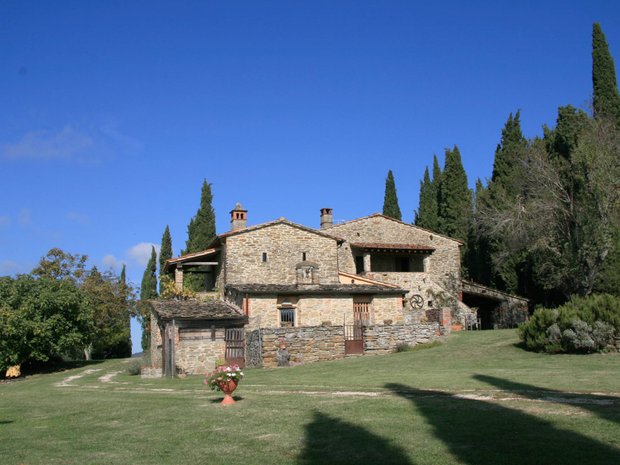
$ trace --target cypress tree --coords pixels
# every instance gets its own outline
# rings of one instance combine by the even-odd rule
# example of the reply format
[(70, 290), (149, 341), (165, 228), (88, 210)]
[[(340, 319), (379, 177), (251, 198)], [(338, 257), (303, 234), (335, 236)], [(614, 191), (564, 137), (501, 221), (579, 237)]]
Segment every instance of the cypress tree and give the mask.
[(188, 239), (186, 242), (186, 248), (183, 254), (202, 251), (206, 249), (216, 236), (215, 219), (215, 213), (212, 204), (212, 199), (211, 185), (205, 180), (203, 180), (201, 195), (200, 207), (197, 211), (196, 215), (191, 219), (188, 228)]
[(385, 190), (383, 210), (384, 215), (398, 220), (402, 220), (401, 210), (399, 208), (394, 178), (393, 173), (389, 169), (385, 185)]
[(468, 237), (472, 216), (472, 194), (468, 187), (467, 176), (462, 165), (460, 152), (456, 144), (452, 150), (446, 149), (444, 169), (440, 186), (439, 205), (439, 218), (440, 232), (449, 236), (466, 242)]
[(527, 142), (522, 133), (520, 123), (520, 111), (517, 111), (515, 115), (510, 114), (506, 123), (502, 131), (501, 141), (496, 150), (490, 189), (491, 193), (500, 189), (504, 191), (509, 197), (513, 197), (518, 194), (515, 184), (522, 172), (522, 161)]
[(430, 177), (428, 167), (425, 170), (423, 181), (420, 182), (419, 210), (416, 213), (415, 224), (421, 227), (436, 231), (438, 224), (438, 202), (436, 184)]
[(119, 279), (119, 289), (123, 290), (127, 288), (126, 277), (126, 266), (124, 263), (123, 265)]
[(613, 118), (620, 123), (620, 96), (618, 92), (614, 60), (609, 51), (605, 36), (599, 23), (594, 23), (592, 35), (592, 62), (593, 100), (594, 115), (597, 117), (604, 116)]
[[(141, 286), (140, 299), (143, 300), (153, 299), (158, 297), (157, 290), (157, 278), (156, 274), (157, 260), (155, 248), (153, 245), (151, 256), (143, 275)], [(142, 319), (142, 333), (141, 344), (144, 351), (148, 350), (150, 346), (150, 314), (147, 306), (141, 306)]]
[[(201, 195), (200, 207), (195, 215), (190, 221), (188, 228), (188, 239), (186, 243), (186, 249), (183, 254), (204, 251), (216, 237), (215, 218), (215, 214), (212, 205), (212, 198), (211, 185), (205, 180), (203, 180)], [(201, 272), (205, 270), (200, 267), (193, 267), (191, 272), (185, 274), (184, 281), (184, 286), (193, 291), (197, 292), (205, 290), (205, 275)]]
[(171, 258), (173, 254), (172, 250), (172, 246), (171, 235), (169, 230), (169, 226), (167, 225), (164, 232), (162, 236), (160, 252), (159, 260), (160, 290), (161, 293), (162, 289), (162, 285), (163, 271), (166, 261)]
[[(595, 117), (607, 117), (614, 118), (617, 126), (620, 126), (620, 99), (617, 84), (614, 60), (609, 51), (605, 36), (599, 23), (594, 23), (592, 39), (592, 57), (593, 105)], [(620, 294), (620, 238), (620, 230), (616, 229), (613, 235), (613, 246), (603, 266), (600, 281), (597, 285), (597, 290), (616, 294)]]
[(480, 216), (484, 201), (488, 192), (480, 179), (477, 179), (474, 194), (472, 223), (468, 240), (466, 263), (470, 278), (479, 283), (487, 285), (490, 284), (491, 261), (488, 240), (484, 235), (480, 234)]
[(143, 277), (141, 282), (141, 286), (140, 299), (143, 300), (153, 299), (158, 296), (157, 289), (157, 281), (156, 274), (157, 258), (155, 248), (156, 247), (152, 246), (152, 251), (150, 259), (144, 272)]

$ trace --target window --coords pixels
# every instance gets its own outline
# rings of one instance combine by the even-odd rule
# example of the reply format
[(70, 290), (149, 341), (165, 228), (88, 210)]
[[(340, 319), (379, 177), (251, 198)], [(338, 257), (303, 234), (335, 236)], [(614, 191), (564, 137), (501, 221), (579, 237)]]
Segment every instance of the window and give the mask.
[(302, 261), (306, 261), (307, 259), (307, 254), (306, 252), (302, 252)]
[(364, 260), (363, 256), (356, 256), (355, 259), (356, 274), (361, 274), (364, 270)]
[(368, 296), (354, 296), (353, 299), (354, 323), (357, 324), (362, 324), (366, 325), (370, 324), (370, 308), (371, 298)]
[(295, 327), (295, 310), (292, 308), (282, 308), (279, 310), (280, 314), (280, 327)]
[(267, 254), (268, 253), (264, 252), (262, 254), (262, 262), (267, 262)]
[(396, 271), (399, 272), (409, 272), (410, 270), (410, 263), (409, 258), (410, 257), (407, 256), (403, 257), (396, 257)]

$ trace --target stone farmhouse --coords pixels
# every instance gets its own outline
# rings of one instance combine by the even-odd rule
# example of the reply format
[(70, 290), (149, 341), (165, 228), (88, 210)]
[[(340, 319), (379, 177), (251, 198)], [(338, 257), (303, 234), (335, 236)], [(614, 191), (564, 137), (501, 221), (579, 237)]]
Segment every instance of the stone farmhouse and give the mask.
[[(231, 213), (231, 230), (218, 236), (207, 249), (168, 260), (163, 271), (174, 275), (176, 287), (181, 290), (185, 273), (200, 273), (206, 285), (196, 300), (152, 300), (151, 337), (151, 358), (154, 369), (167, 375), (201, 373), (213, 369), (217, 359), (248, 366), (275, 366), (339, 358), (356, 354), (384, 353), (394, 350), (397, 345), (429, 342), (446, 334), (454, 327), (493, 327), (492, 315), (497, 315), (499, 309), (509, 307), (523, 317), (527, 315), (527, 300), (460, 280), (460, 241), (378, 214), (338, 224), (333, 224), (331, 208), (321, 209), (319, 230), (281, 219), (252, 226), (247, 226), (247, 211), (238, 203)], [(477, 309), (466, 305), (464, 296), (477, 305)]]

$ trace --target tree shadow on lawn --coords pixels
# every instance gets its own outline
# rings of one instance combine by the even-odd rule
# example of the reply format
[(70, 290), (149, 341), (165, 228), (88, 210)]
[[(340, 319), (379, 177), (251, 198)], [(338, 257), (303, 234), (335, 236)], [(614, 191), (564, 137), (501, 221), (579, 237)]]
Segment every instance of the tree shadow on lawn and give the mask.
[(342, 465), (379, 464), (414, 465), (403, 450), (389, 441), (363, 428), (319, 412), (315, 411), (312, 421), (306, 426), (304, 450), (298, 459), (298, 463), (303, 465), (334, 464)]
[(494, 386), (504, 391), (511, 392), (529, 399), (537, 399), (553, 403), (566, 404), (573, 405), (591, 412), (604, 419), (620, 424), (620, 406), (620, 398), (612, 396), (598, 395), (575, 393), (567, 393), (560, 391), (548, 389), (495, 377), (486, 375), (475, 374), (473, 378)]
[(620, 462), (620, 449), (616, 448), (573, 431), (560, 429), (550, 422), (529, 414), (490, 402), (456, 396), (445, 392), (420, 390), (403, 385), (390, 383), (385, 386), (393, 392), (411, 401), (434, 429), (435, 436), (448, 446), (452, 454), (462, 463), (481, 465), (533, 465), (537, 464), (546, 465), (607, 465)]

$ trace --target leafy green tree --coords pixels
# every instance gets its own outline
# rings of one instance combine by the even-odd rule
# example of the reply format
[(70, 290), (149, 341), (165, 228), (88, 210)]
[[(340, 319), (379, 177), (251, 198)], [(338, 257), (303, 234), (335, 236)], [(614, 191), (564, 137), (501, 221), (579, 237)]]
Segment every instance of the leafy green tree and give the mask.
[(468, 186), (467, 176), (462, 165), (460, 151), (456, 145), (452, 150), (446, 148), (444, 169), (440, 186), (439, 199), (439, 225), (440, 232), (449, 236), (466, 242), (467, 240), (472, 218), (472, 194)]
[(93, 307), (93, 318), (94, 330), (84, 349), (84, 353), (87, 360), (91, 358), (91, 354), (96, 358), (127, 357), (131, 355), (131, 347), (129, 323), (129, 306), (127, 300), (127, 283), (121, 283), (115, 275), (109, 272), (103, 273), (99, 272), (97, 268), (93, 267), (86, 277), (81, 287)]
[(63, 279), (70, 279), (76, 283), (80, 283), (85, 274), (85, 268), (87, 259), (87, 255), (73, 254), (68, 253), (58, 248), (52, 248), (45, 256), (41, 258), (37, 266), (32, 270), (32, 274), (37, 277), (62, 280)]
[(491, 215), (484, 219), (492, 238), (501, 238), (506, 261), (517, 256), (532, 272), (536, 280), (545, 290), (560, 292), (565, 300), (574, 294), (589, 295), (600, 280), (607, 259), (614, 250), (614, 238), (620, 226), (620, 190), (617, 183), (620, 178), (620, 166), (617, 155), (620, 151), (620, 134), (615, 123), (603, 118), (590, 119), (580, 136), (571, 158), (572, 179), (568, 183), (564, 180), (556, 162), (557, 157), (546, 150), (546, 144), (540, 140), (534, 141), (528, 148), (523, 160), (527, 165), (528, 176), (523, 176), (517, 190), (523, 194), (515, 196), (512, 206), (491, 210)]
[(394, 177), (392, 172), (393, 171), (389, 170), (386, 178), (384, 199), (383, 210), (384, 215), (398, 220), (402, 220), (401, 210), (399, 206), (398, 201)]
[(48, 277), (35, 277), (31, 275), (21, 275), (16, 278), (4, 277), (0, 279), (0, 327), (2, 334), (0, 341), (0, 370), (12, 365), (20, 364), (31, 361), (45, 362), (78, 351), (91, 336), (93, 329), (93, 307), (89, 300), (72, 279), (55, 279)]
[(597, 118), (602, 116), (614, 119), (618, 123), (620, 123), (620, 96), (618, 92), (614, 60), (609, 51), (607, 41), (599, 23), (594, 23), (592, 37), (592, 61), (593, 101), (594, 113)]
[(159, 259), (159, 268), (160, 286), (159, 288), (161, 293), (163, 289), (162, 281), (163, 275), (163, 271), (165, 264), (168, 259), (172, 258), (173, 254), (172, 249), (172, 244), (170, 230), (167, 224), (162, 237)]

